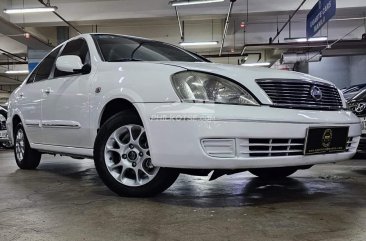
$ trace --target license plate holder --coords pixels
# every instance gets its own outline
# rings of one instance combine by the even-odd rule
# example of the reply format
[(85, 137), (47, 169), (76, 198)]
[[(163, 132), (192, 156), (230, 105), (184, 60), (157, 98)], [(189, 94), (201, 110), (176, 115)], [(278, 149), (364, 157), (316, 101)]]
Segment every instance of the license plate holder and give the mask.
[(305, 142), (304, 155), (328, 154), (341, 152), (345, 152), (347, 147), (349, 127), (311, 127), (307, 129), (306, 141)]

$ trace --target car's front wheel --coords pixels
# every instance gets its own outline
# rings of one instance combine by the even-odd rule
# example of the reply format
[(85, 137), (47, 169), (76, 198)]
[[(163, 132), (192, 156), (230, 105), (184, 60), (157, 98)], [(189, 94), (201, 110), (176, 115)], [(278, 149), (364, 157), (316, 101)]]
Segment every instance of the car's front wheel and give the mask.
[(150, 152), (145, 130), (138, 116), (127, 112), (121, 112), (110, 118), (102, 127), (99, 131), (95, 142), (94, 151), (94, 159), (96, 168), (99, 175), (103, 181), (109, 188), (120, 196), (143, 197), (152, 196), (162, 192), (171, 186), (178, 177), (179, 173), (172, 169), (158, 167), (154, 166), (150, 156)]
[(40, 162), (41, 158), (41, 153), (31, 148), (24, 129), (22, 124), (20, 122), (16, 127), (14, 133), (14, 151), (16, 162), (19, 168), (22, 169), (26, 169), (30, 170), (35, 169), (37, 168)]
[(249, 170), (249, 172), (258, 177), (264, 179), (282, 179), (287, 177), (295, 173), (298, 169), (299, 168), (293, 167), (280, 167), (278, 168), (271, 168), (253, 169)]

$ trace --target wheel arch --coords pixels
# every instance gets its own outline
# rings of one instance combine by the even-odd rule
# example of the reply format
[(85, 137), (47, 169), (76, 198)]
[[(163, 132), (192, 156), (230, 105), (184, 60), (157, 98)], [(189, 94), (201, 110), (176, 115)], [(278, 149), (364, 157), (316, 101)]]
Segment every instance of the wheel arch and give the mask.
[(14, 133), (16, 126), (20, 123), (22, 123), (22, 120), (18, 114), (15, 114), (12, 118), (12, 129), (13, 133)]
[(130, 111), (138, 116), (142, 122), (144, 122), (143, 121), (139, 112), (135, 106), (134, 107), (133, 103), (126, 99), (122, 98), (117, 98), (111, 100), (105, 104), (103, 108), (99, 117), (98, 125), (98, 129), (111, 117), (116, 114), (123, 111)]

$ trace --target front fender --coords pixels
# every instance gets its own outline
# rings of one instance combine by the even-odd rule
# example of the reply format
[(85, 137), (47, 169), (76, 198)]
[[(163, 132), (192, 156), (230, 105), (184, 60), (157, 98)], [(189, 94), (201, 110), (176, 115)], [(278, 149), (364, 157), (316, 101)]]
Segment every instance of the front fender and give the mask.
[(125, 63), (102, 63), (98, 66), (98, 70), (92, 84), (92, 90), (90, 102), (91, 110), (91, 135), (93, 139), (95, 139), (101, 116), (106, 105), (111, 101), (115, 99), (124, 99), (134, 104), (144, 124), (145, 124), (145, 119), (144, 112), (137, 107), (136, 103), (169, 103), (180, 102), (180, 100), (176, 94), (171, 84), (170, 78), (172, 74), (183, 70), (181, 67), (169, 66), (156, 63), (142, 62), (135, 62), (131, 63), (127, 62)]

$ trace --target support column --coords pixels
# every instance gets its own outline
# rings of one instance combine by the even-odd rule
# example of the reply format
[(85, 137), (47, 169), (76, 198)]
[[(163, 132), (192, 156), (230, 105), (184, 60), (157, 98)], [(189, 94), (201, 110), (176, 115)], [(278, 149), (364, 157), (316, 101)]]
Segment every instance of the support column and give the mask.
[(69, 27), (67, 26), (58, 26), (57, 29), (57, 44), (61, 44), (62, 43), (70, 38), (69, 33)]

